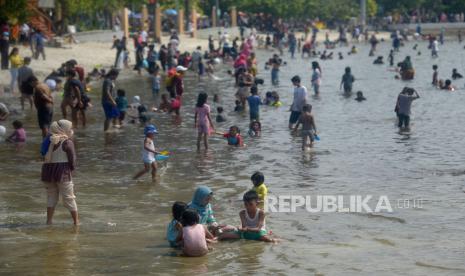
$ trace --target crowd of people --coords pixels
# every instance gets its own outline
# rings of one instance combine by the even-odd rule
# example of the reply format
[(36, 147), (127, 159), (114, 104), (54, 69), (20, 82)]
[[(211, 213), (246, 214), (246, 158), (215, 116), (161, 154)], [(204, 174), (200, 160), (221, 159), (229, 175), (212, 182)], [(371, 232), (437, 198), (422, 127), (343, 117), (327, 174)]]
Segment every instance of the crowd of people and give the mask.
[[(260, 35), (253, 29), (248, 33), (231, 41), (227, 32), (219, 32), (217, 41), (210, 35), (208, 49), (203, 52), (199, 45), (192, 53), (180, 51), (181, 40), (176, 32), (172, 33), (167, 44), (158, 45), (151, 41), (146, 31), (142, 31), (132, 36), (135, 53), (133, 63), (128, 49), (129, 37), (114, 38), (112, 48), (116, 50), (115, 59), (108, 70), (93, 67), (87, 75), (84, 68), (74, 59), (67, 60), (43, 80), (39, 80), (30, 66), (31, 58), (21, 56), (19, 48), (14, 47), (8, 57), (11, 74), (10, 93), (15, 94), (18, 87), (23, 111), (28, 103), (37, 110), (37, 121), (43, 137), (41, 152), (44, 159), (41, 178), (47, 187), (47, 224), (52, 224), (53, 215), (60, 194), (75, 224), (80, 224), (74, 192), (72, 174), (76, 167), (76, 152), (73, 141), (73, 129), (87, 126), (86, 110), (93, 105), (87, 94), (91, 81), (102, 80), (101, 103), (104, 119), (103, 131), (108, 132), (127, 123), (136, 123), (143, 126), (142, 158), (143, 168), (133, 176), (135, 180), (149, 172), (155, 180), (157, 173), (157, 163), (167, 157), (170, 152), (162, 152), (155, 146), (158, 130), (154, 123), (157, 112), (171, 113), (175, 118), (179, 118), (183, 109), (184, 77), (186, 73), (215, 80), (216, 65), (220, 63), (230, 67), (228, 71), (236, 86), (235, 112), (249, 112), (249, 129), (246, 134), (253, 138), (260, 136), (262, 127), (260, 109), (263, 104), (277, 108), (282, 106), (278, 91), (267, 91), (265, 97), (260, 97), (259, 88), (264, 80), (258, 77), (257, 49), (276, 51), (266, 63), (265, 69), (270, 71), (271, 84), (275, 86), (281, 84), (280, 75), (281, 67), (287, 64), (282, 57), (297, 58), (296, 53), (301, 53), (303, 59), (312, 57), (311, 89), (316, 96), (320, 96), (323, 77), (322, 63), (333, 58), (333, 50), (339, 45), (346, 46), (363, 35), (371, 46), (369, 56), (375, 56), (379, 41), (374, 34), (363, 33), (355, 27), (352, 31), (352, 41), (347, 38), (347, 29), (340, 27), (338, 40), (330, 41), (328, 34), (322, 46), (317, 41), (318, 29), (314, 26), (299, 39), (294, 31), (280, 24), (271, 34)], [(241, 226), (237, 227), (218, 223), (213, 215), (211, 201), (213, 194), (210, 188), (203, 186), (197, 188), (190, 204), (177, 201), (172, 206), (173, 219), (168, 225), (167, 238), (171, 246), (180, 248), (186, 256), (204, 256), (211, 246), (219, 240), (240, 238), (270, 242), (278, 241), (266, 228), (263, 204), (266, 200), (267, 190), (263, 173), (257, 172), (250, 177), (254, 187), (243, 195), (245, 209), (239, 212)], [(227, 121), (223, 114), (224, 108), (219, 105), (216, 109), (217, 116), (213, 118), (207, 92), (200, 92), (194, 108), (194, 126), (197, 130), (197, 150), (209, 149), (209, 137), (216, 134), (226, 139), (228, 145), (236, 147), (246, 147), (241, 131), (237, 125), (231, 125), (226, 132), (215, 130), (215, 124)], [(319, 139), (315, 119), (309, 99), (309, 93), (298, 74), (288, 81), (293, 88), (293, 99), (290, 107), (289, 128), (295, 135), (301, 126), (302, 150), (307, 152)], [(134, 96), (130, 105), (124, 89), (118, 89), (116, 81), (121, 71), (132, 68), (139, 75), (148, 76), (151, 80), (150, 93), (153, 97), (154, 107), (142, 103), (139, 96)], [(412, 102), (420, 97), (415, 88), (405, 87), (397, 98), (394, 110), (398, 118), (398, 126), (403, 131), (409, 129)], [(390, 67), (396, 72), (396, 78), (409, 81), (415, 77), (415, 70), (409, 55), (401, 62), (394, 64), (394, 56), (403, 45), (403, 37), (397, 33), (393, 36), (392, 49), (388, 57)], [(21, 121), (15, 119), (12, 123), (14, 130), (5, 140), (22, 146), (27, 141), (26, 132)], [(351, 98), (356, 79), (350, 67), (346, 67), (339, 86), (345, 96)], [(450, 79), (443, 81), (438, 77), (438, 66), (434, 64), (432, 84), (441, 89), (454, 91)], [(60, 107), (62, 115), (54, 121), (53, 107), (58, 104), (51, 92), (64, 90)], [(0, 103), (0, 121), (8, 121), (10, 112), (5, 104)], [(430, 44), (433, 57), (438, 56), (438, 43), (434, 38)], [(361, 91), (357, 91), (355, 100), (361, 103), (367, 100)], [(40, 54), (45, 58), (44, 50), (39, 47), (34, 52), (34, 59)], [(384, 64), (383, 56), (378, 56), (374, 62), (374, 66)], [(451, 78), (455, 80), (463, 77), (455, 68)], [(359, 54), (355, 44), (347, 55)], [(344, 53), (338, 52), (338, 59), (344, 59)], [(217, 103), (219, 95), (215, 94), (212, 101)], [(6, 130), (2, 127), (0, 134)]]

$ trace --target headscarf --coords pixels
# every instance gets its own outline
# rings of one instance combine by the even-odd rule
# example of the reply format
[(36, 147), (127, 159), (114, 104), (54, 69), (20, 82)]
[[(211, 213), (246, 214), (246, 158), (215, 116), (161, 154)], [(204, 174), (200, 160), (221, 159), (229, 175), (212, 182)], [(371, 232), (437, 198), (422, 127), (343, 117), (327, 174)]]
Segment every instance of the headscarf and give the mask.
[(50, 143), (49, 148), (45, 157), (45, 162), (50, 162), (51, 160), (51, 155), (55, 146), (67, 140), (72, 137), (73, 133), (72, 126), (72, 122), (64, 119), (61, 120), (53, 122), (50, 127)]
[(236, 59), (236, 60), (234, 64), (234, 68), (237, 68), (235, 69), (242, 67), (246, 68), (247, 67), (247, 63), (246, 56), (242, 54)]
[(206, 204), (204, 202), (206, 197), (207, 197), (212, 194), (212, 190), (209, 187), (205, 186), (199, 186), (196, 190), (193, 197), (191, 202), (188, 205), (188, 207), (194, 209), (198, 212), (200, 219), (200, 224), (207, 224), (215, 221), (211, 207), (210, 203)]

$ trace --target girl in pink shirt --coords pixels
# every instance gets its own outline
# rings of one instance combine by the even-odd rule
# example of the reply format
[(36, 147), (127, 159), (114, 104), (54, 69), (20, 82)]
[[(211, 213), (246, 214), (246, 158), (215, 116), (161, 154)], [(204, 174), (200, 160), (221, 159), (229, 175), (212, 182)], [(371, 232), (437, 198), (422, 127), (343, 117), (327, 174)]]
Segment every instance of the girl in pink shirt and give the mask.
[(15, 120), (12, 124), (15, 129), (15, 131), (6, 139), (8, 142), (15, 143), (22, 143), (26, 142), (26, 133), (23, 127), (23, 125), (21, 121)]
[(214, 127), (210, 115), (210, 105), (206, 104), (208, 96), (206, 93), (199, 93), (198, 98), (195, 110), (195, 126), (198, 130), (197, 150), (200, 150), (200, 143), (203, 137), (205, 149), (208, 150), (208, 136), (210, 133), (210, 126), (213, 131)]
[(184, 255), (188, 256), (195, 257), (203, 256), (207, 254), (209, 249), (206, 242), (216, 242), (216, 238), (207, 230), (205, 226), (199, 223), (199, 217), (198, 212), (192, 209), (188, 209), (182, 214), (182, 219), (183, 229), (179, 233), (177, 240), (180, 241), (182, 240), (182, 248)]

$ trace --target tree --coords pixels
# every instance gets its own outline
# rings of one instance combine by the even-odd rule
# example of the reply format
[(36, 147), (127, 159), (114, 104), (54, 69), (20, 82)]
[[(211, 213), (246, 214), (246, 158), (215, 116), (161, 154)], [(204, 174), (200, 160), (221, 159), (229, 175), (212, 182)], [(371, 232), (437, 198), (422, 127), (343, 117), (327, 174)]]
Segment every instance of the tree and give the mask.
[(13, 0), (15, 1), (7, 0), (0, 0), (0, 21), (7, 21), (13, 23), (19, 22), (20, 23), (27, 21), (28, 13), (27, 4), (28, 6), (28, 0)]

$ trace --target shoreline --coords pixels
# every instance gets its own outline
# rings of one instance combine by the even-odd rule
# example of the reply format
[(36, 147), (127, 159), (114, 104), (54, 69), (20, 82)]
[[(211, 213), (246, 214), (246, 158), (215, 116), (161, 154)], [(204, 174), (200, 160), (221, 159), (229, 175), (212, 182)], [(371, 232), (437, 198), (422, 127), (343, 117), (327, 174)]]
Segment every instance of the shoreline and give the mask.
[[(115, 61), (116, 50), (111, 48), (113, 35), (120, 37), (122, 32), (109, 31), (94, 31), (83, 33), (79, 33), (75, 36), (78, 41), (83, 37), (83, 41), (77, 44), (65, 44), (62, 48), (48, 47), (45, 48), (46, 57), (45, 61), (39, 58), (38, 60), (32, 59), (30, 67), (41, 81), (54, 70), (60, 67), (62, 63), (68, 60), (73, 59), (77, 60), (80, 65), (84, 67), (86, 73), (90, 72), (96, 66), (109, 69)], [(188, 35), (180, 35), (180, 43), (179, 48), (181, 52), (192, 52), (197, 46), (201, 46), (203, 51), (208, 50), (208, 39), (199, 37), (206, 37), (210, 34), (217, 38), (219, 28), (205, 29), (198, 31), (203, 33), (198, 35), (199, 38), (192, 38)], [(4, 93), (4, 87), (8, 89), (10, 81), (10, 74), (9, 70), (0, 70), (0, 98), (20, 96), (19, 92), (12, 95), (8, 93)], [(323, 42), (325, 38), (325, 33), (329, 31), (329, 36), (332, 41), (338, 38), (338, 32), (331, 30), (320, 30), (317, 37), (317, 42)], [(31, 56), (32, 54), (29, 46), (18, 45), (10, 46), (10, 50), (13, 47), (19, 47), (21, 57)], [(134, 66), (134, 47), (132, 41), (128, 41), (128, 46), (130, 61), (130, 67)], [(130, 69), (127, 69), (119, 76), (124, 78), (138, 76), (136, 72)], [(389, 33), (382, 32), (377, 34), (378, 39), (389, 39)], [(169, 40), (169, 36), (162, 36), (162, 44), (167, 44)], [(235, 37), (233, 35), (235, 30), (225, 29), (231, 34), (230, 41)], [(296, 33), (298, 38), (302, 37), (303, 33)], [(215, 43), (217, 46), (217, 41), (215, 38)], [(159, 44), (156, 47), (158, 50)], [(261, 36), (265, 34), (258, 34)]]

